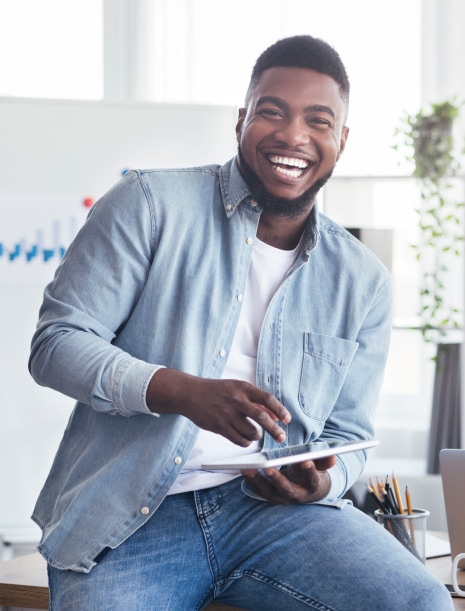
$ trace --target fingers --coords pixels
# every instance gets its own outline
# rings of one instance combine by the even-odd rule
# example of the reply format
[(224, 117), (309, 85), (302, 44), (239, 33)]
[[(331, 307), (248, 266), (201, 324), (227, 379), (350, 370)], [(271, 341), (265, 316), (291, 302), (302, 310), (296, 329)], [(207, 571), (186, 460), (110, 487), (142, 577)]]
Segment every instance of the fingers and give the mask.
[(160, 413), (173, 413), (180, 414), (190, 419), (199, 427), (220, 434), (241, 447), (246, 447), (261, 437), (262, 431), (266, 431), (279, 443), (285, 442), (286, 434), (277, 422), (289, 423), (291, 416), (287, 409), (270, 393), (248, 382), (237, 380), (219, 380), (205, 379), (166, 368), (157, 372), (152, 378), (147, 391), (147, 404), (151, 410)]
[(249, 389), (249, 396), (253, 403), (251, 407), (249, 416), (262, 428), (268, 432), (277, 442), (281, 443), (285, 441), (286, 437), (285, 433), (278, 423), (279, 421), (285, 424), (289, 423), (291, 419), (291, 413), (270, 393), (268, 393), (257, 387), (251, 385)]
[(250, 409), (244, 410), (243, 417), (232, 420), (225, 426), (225, 430), (229, 430), (228, 437), (234, 443), (243, 447), (247, 447), (251, 443), (260, 439), (263, 435), (262, 430), (266, 430), (279, 444), (286, 440), (286, 433), (277, 422), (275, 417), (269, 415), (268, 411), (257, 405)]
[(276, 468), (268, 468), (260, 472), (256, 470), (243, 470), (242, 474), (250, 489), (261, 497), (273, 504), (282, 504), (287, 505), (305, 502), (307, 496), (307, 492), (302, 490), (285, 477)]
[(318, 461), (318, 467), (315, 461), (307, 461), (290, 465), (280, 471), (274, 468), (267, 468), (262, 471), (256, 470), (243, 470), (242, 474), (250, 489), (273, 504), (289, 504), (314, 502), (323, 498), (329, 493), (331, 481), (327, 468), (331, 468), (336, 457), (329, 457)]
[(315, 469), (318, 471), (325, 471), (331, 468), (335, 465), (337, 460), (335, 455), (313, 460), (303, 461), (299, 463), (296, 463), (296, 468), (301, 469), (308, 469), (306, 470)]
[(290, 422), (291, 418), (290, 412), (277, 400), (275, 396), (258, 388), (251, 385), (251, 394), (250, 398), (254, 403), (258, 404), (261, 408), (269, 413), (270, 417), (280, 421), (286, 424)]
[(253, 424), (253, 422), (247, 419), (242, 419), (235, 423), (231, 423), (226, 429), (225, 434), (233, 443), (242, 447), (248, 447), (252, 442), (257, 441), (262, 438), (262, 431)]
[[(272, 394), (246, 382), (234, 380), (224, 380), (225, 389), (224, 400), (231, 403), (232, 410), (230, 416), (229, 424), (235, 427), (238, 433), (244, 437), (244, 442), (238, 445), (247, 445), (252, 441), (260, 438), (262, 429), (267, 432), (279, 443), (285, 442), (286, 434), (278, 422), (288, 423), (291, 419), (291, 414)], [(252, 425), (251, 421), (257, 425), (260, 431), (258, 436)]]
[[(325, 471), (331, 468), (336, 464), (337, 460), (335, 455), (327, 457), (324, 458), (313, 460), (315, 466), (317, 470), (321, 471)], [(306, 461), (309, 462), (313, 462), (311, 461)]]
[(251, 406), (250, 412), (250, 416), (261, 428), (265, 430), (279, 443), (285, 442), (286, 435), (283, 429), (278, 425), (278, 418), (265, 407), (263, 405), (255, 404)]

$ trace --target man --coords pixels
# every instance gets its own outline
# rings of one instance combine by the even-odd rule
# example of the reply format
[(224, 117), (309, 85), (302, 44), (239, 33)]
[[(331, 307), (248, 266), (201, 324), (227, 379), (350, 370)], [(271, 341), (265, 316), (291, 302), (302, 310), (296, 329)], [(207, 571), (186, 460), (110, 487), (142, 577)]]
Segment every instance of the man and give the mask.
[(452, 608), (448, 593), (388, 532), (340, 498), (364, 469), (364, 452), (277, 469), (211, 472), (200, 467), (213, 459), (315, 440), (359, 440), (373, 437), (372, 415), (378, 398), (389, 341), (392, 291), (387, 271), (357, 240), (316, 210), (315, 197), (346, 146), (349, 82), (339, 55), (323, 41), (304, 35), (278, 41), (258, 58), (237, 127), (238, 157), (219, 167), (131, 172), (96, 204), (45, 292), (29, 366), (36, 380), (78, 400), (33, 516), (44, 532), (39, 549), (48, 561), (52, 610), (195, 610), (215, 599), (249, 609), (415, 609), (423, 611)]

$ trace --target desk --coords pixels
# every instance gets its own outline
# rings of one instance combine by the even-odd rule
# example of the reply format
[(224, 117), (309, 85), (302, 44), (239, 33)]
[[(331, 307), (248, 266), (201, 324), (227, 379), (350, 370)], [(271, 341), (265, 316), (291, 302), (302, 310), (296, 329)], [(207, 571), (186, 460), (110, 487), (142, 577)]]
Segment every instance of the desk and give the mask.
[(22, 608), (43, 610), (48, 608), (49, 595), (48, 594), (46, 566), (45, 560), (37, 553), (29, 555), (23, 556), (8, 561), (0, 562), (0, 606), (3, 605), (10, 609)]
[[(46, 563), (40, 554), (36, 553), (0, 563), (0, 606), (5, 606), (8, 611), (14, 611), (19, 609), (48, 610), (48, 593), (46, 569)], [(450, 583), (451, 561), (450, 556), (446, 556), (427, 560), (426, 567), (444, 583)], [(206, 611), (232, 611), (236, 608), (219, 603), (211, 603), (206, 607)], [(453, 598), (454, 609), (465, 610), (465, 598)], [(459, 576), (459, 583), (465, 586), (465, 570)]]
[[(451, 583), (451, 556), (445, 556), (443, 557), (433, 558), (426, 561), (426, 567), (437, 577), (444, 583)], [(453, 597), (454, 609), (459, 610), (465, 610), (465, 598)], [(465, 570), (458, 573), (458, 581), (459, 585), (465, 585)]]

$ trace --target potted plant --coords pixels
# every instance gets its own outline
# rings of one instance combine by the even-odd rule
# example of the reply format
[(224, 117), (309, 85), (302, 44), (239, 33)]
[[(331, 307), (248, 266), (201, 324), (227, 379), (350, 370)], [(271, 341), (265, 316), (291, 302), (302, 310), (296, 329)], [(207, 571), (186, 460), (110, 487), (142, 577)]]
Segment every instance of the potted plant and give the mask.
[[(460, 197), (457, 197), (457, 190), (454, 186), (454, 178), (461, 174), (460, 154), (465, 151), (457, 151), (454, 136), (454, 124), (459, 115), (461, 105), (452, 100), (439, 103), (432, 103), (428, 109), (421, 108), (415, 115), (406, 113), (396, 134), (408, 151), (407, 159), (414, 164), (413, 175), (420, 183), (421, 195), (420, 202), (417, 208), (419, 235), (417, 242), (412, 245), (416, 258), (421, 266), (422, 272), (419, 300), (419, 326), (425, 341), (439, 343), (449, 329), (459, 328), (460, 324), (460, 310), (451, 302), (447, 283), (452, 257), (461, 256), (464, 238), (463, 221), (463, 189)], [(399, 151), (401, 145), (397, 144), (393, 147)]]

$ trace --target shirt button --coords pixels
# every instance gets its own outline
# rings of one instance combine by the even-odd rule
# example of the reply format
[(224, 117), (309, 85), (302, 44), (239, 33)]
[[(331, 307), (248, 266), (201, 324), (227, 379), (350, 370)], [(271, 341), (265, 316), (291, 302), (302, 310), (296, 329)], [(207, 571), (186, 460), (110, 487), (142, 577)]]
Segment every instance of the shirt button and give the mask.
[(140, 512), (144, 515), (148, 515), (150, 511), (149, 507), (145, 506), (141, 508)]
[(237, 300), (240, 302), (244, 301), (243, 300), (243, 294), (238, 294), (237, 296)]
[(254, 199), (251, 200), (251, 204), (254, 208), (255, 207), (258, 205), (258, 202)]
[(182, 458), (181, 456), (176, 456), (178, 457), (175, 457), (174, 462), (177, 466), (178, 465), (182, 463)]
[(233, 208), (232, 204), (227, 204), (226, 207), (226, 211), (230, 212)]
[(251, 245), (253, 242), (253, 238), (249, 237), (246, 240), (246, 244), (249, 245)]
[(226, 351), (223, 347), (223, 349), (221, 349), (219, 353), (220, 357), (225, 357), (226, 355)]

